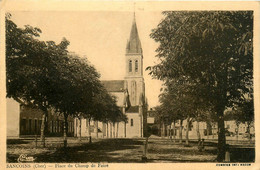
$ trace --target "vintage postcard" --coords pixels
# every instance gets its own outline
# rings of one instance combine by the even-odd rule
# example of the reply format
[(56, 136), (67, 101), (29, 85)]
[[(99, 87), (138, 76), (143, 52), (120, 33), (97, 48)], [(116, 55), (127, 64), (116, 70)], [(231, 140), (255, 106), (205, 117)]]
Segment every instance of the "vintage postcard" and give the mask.
[(27, 1), (7, 0), (1, 2), (1, 95), (0, 99), (1, 109), (0, 127), (1, 131), (1, 164), (0, 169), (158, 169), (219, 169), (260, 169), (259, 140), (259, 74), (259, 2), (214, 2), (125, 1)]

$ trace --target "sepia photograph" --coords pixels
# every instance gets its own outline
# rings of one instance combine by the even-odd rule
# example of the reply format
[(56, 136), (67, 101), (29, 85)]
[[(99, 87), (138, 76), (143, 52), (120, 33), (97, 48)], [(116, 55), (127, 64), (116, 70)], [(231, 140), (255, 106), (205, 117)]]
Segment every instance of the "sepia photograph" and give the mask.
[(110, 163), (136, 163), (140, 164), (159, 163), (214, 163), (214, 167), (221, 166), (242, 166), (250, 169), (256, 162), (256, 119), (255, 56), (255, 23), (258, 16), (253, 8), (225, 10), (218, 9), (198, 10), (177, 9), (171, 8), (151, 10), (141, 3), (133, 1), (124, 6), (126, 10), (110, 10), (103, 6), (104, 10), (4, 10), (3, 14), (5, 41), (5, 58), (4, 83), (6, 112), (5, 145), (6, 168), (37, 168), (38, 163), (48, 163), (50, 168), (68, 168), (67, 164), (73, 163), (73, 168), (90, 168), (92, 162), (97, 164), (93, 168), (108, 168)]

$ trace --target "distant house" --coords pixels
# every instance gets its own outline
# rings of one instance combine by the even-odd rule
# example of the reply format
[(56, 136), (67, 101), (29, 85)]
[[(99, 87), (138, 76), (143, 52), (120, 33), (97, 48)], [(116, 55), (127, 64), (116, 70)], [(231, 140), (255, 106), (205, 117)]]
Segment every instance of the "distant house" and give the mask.
[[(202, 121), (198, 123), (197, 121), (192, 121), (189, 126), (189, 138), (192, 139), (197, 139), (197, 127), (201, 138), (207, 138), (207, 135), (211, 136), (218, 135), (218, 128), (217, 123), (218, 122), (206, 124), (208, 123)], [(230, 120), (228, 121), (224, 121), (224, 124), (226, 132), (225, 131), (226, 136), (235, 136), (238, 131), (238, 135), (243, 135), (247, 133), (248, 133), (248, 124), (246, 123), (240, 123), (238, 127), (235, 120)], [(155, 125), (157, 124), (160, 129), (159, 135), (164, 136), (169, 136), (170, 134), (170, 128), (173, 135), (173, 123), (170, 122), (166, 123), (167, 121), (167, 116), (165, 119), (165, 123), (158, 121), (155, 120)], [(177, 120), (175, 123), (175, 135), (179, 137), (180, 125), (181, 127), (180, 120)], [(182, 136), (185, 137), (186, 133), (185, 134), (187, 127), (187, 121), (183, 119), (182, 126)], [(250, 126), (250, 134), (254, 134), (255, 133), (255, 129), (253, 124), (251, 125)], [(148, 110), (148, 115), (156, 112), (149, 111)], [(149, 115), (148, 118), (149, 120)]]
[(7, 98), (6, 101), (7, 124), (7, 128), (6, 130), (8, 139), (9, 138), (15, 138), (19, 137), (20, 133), (20, 104), (14, 100), (9, 98)]
[[(40, 131), (41, 127), (42, 119), (43, 112), (41, 110), (22, 105), (15, 101), (15, 100), (7, 98), (7, 136), (8, 138), (19, 137), (37, 135), (35, 134), (40, 135)], [(63, 134), (63, 128), (64, 122), (63, 115), (59, 115), (53, 111), (49, 111), (48, 115), (46, 132), (46, 136), (62, 136)], [(68, 119), (68, 136), (73, 136), (74, 132), (74, 118), (69, 116)]]
[[(196, 140), (197, 136), (197, 123), (198, 123), (197, 121), (192, 121), (194, 122), (191, 122), (189, 126), (190, 126), (189, 129), (189, 137), (191, 138), (195, 138)], [(204, 138), (205, 135), (206, 137), (206, 135), (205, 131), (206, 133), (207, 126), (206, 122), (199, 122), (199, 124), (198, 128), (199, 126), (199, 131), (201, 138)], [(184, 120), (182, 125), (183, 129), (183, 132), (185, 132), (187, 128), (187, 122), (188, 121)], [(176, 130), (177, 136), (179, 132), (180, 122), (180, 120), (179, 122), (178, 120), (175, 126), (177, 128)], [(183, 133), (183, 136), (185, 136), (185, 133)], [(212, 133), (213, 132), (209, 133), (212, 134)]]
[(151, 135), (159, 135), (159, 133), (160, 125), (159, 125), (157, 121), (156, 123), (156, 112), (154, 108), (150, 108), (147, 112), (147, 126), (148, 134)]
[[(248, 124), (246, 123), (242, 123), (238, 124), (238, 125), (237, 127), (236, 121), (232, 120), (228, 120), (230, 121), (225, 121), (225, 126), (226, 130), (229, 130), (227, 131), (234, 133), (235, 135), (237, 131), (240, 135), (247, 133), (248, 129)], [(249, 129), (250, 129), (250, 133), (253, 134), (255, 133), (255, 129), (253, 124), (251, 125)]]
[(152, 108), (151, 107), (149, 111), (147, 111), (147, 124), (149, 125), (153, 125), (155, 122), (156, 111)]
[[(240, 123), (238, 127), (237, 128), (236, 122), (235, 120), (231, 120), (229, 121), (225, 121), (224, 124), (226, 130), (226, 134), (227, 136), (231, 135), (228, 133), (231, 132), (234, 136), (236, 133), (238, 129), (238, 135), (242, 135), (246, 133), (247, 133), (247, 123)], [(209, 127), (207, 127), (207, 124), (206, 122), (199, 122), (199, 131), (202, 139), (207, 137), (207, 128), (210, 130), (208, 131), (209, 135), (217, 135), (218, 133), (217, 123), (212, 124), (209, 124)], [(192, 138), (197, 138), (197, 123), (198, 122), (194, 121), (190, 124), (189, 133), (189, 137)], [(178, 134), (180, 125), (179, 121), (177, 121), (177, 122), (175, 125), (176, 129), (176, 133)], [(182, 125), (183, 129), (183, 131), (186, 131), (187, 124), (186, 120), (184, 120)], [(255, 132), (254, 126), (251, 126), (250, 129), (250, 133), (252, 134), (256, 133)], [(183, 135), (185, 135), (184, 133)]]

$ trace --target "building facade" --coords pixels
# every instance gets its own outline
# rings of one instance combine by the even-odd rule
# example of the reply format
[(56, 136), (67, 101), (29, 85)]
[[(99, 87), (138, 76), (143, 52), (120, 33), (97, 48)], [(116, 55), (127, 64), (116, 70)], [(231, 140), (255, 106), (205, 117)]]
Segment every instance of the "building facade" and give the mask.
[[(40, 135), (41, 131), (42, 119), (43, 113), (41, 110), (28, 107), (29, 106), (20, 105), (20, 133), (19, 131), (20, 136), (27, 135)], [(47, 126), (45, 135), (48, 136), (63, 136), (64, 119), (63, 115), (50, 110), (48, 113), (47, 120)], [(68, 136), (73, 136), (74, 128), (74, 120), (73, 118), (69, 116), (68, 119)]]
[[(10, 138), (16, 138), (28, 136), (40, 135), (42, 121), (42, 117), (43, 113), (41, 110), (22, 105), (17, 102), (13, 99), (7, 98), (7, 137)], [(49, 111), (48, 114), (47, 122), (47, 126), (45, 134), (47, 136), (63, 136), (63, 130), (64, 120), (63, 115), (58, 115), (60, 114), (53, 112), (55, 111)], [(68, 136), (73, 136), (74, 134), (74, 118), (69, 116), (68, 119)]]
[[(216, 122), (214, 123), (207, 124), (206, 122), (200, 121), (202, 122), (192, 121), (189, 126), (189, 139), (197, 139), (198, 137), (198, 133), (196, 132), (199, 132), (201, 138), (202, 138), (206, 139), (210, 137), (211, 138), (217, 138), (218, 132), (218, 127)], [(246, 136), (244, 135), (248, 133), (248, 124), (246, 123), (242, 123), (238, 124), (237, 125), (235, 120), (227, 120), (229, 121), (224, 121), (225, 133), (226, 137), (227, 136), (233, 137), (238, 135), (241, 136)], [(174, 127), (173, 123), (169, 125), (165, 125), (164, 129), (161, 124), (160, 126), (161, 136), (169, 136), (170, 134), (169, 130), (171, 129), (173, 135), (173, 129), (175, 126), (175, 134), (178, 138), (180, 130), (181, 123), (180, 125), (180, 120), (179, 119), (178, 122), (177, 120)], [(182, 128), (182, 136), (184, 140), (185, 138), (187, 126), (187, 121), (183, 119)], [(255, 133), (255, 129), (253, 123), (249, 128), (249, 130), (250, 134), (254, 135)]]
[(9, 138), (18, 138), (20, 134), (20, 104), (14, 100), (9, 98), (7, 98), (6, 101), (6, 109), (7, 125), (7, 131), (6, 131), (8, 139)]

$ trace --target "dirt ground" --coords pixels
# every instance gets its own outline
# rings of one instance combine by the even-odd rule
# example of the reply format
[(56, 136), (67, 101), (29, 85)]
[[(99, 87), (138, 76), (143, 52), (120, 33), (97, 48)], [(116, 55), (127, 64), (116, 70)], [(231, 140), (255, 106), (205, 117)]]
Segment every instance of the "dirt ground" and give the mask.
[[(20, 154), (27, 154), (27, 156), (36, 158), (35, 162), (54, 163), (71, 163), (82, 162), (80, 163), (93, 162), (129, 163), (131, 162), (136, 163), (144, 162), (142, 160), (144, 144), (145, 139), (137, 138), (139, 139), (93, 139), (91, 144), (89, 144), (87, 139), (83, 138), (80, 142), (77, 138), (68, 138), (68, 146), (65, 150), (63, 147), (63, 142), (62, 138), (49, 137), (46, 141), (46, 148), (39, 147), (39, 142), (37, 148), (35, 148), (35, 142), (33, 138), (17, 139), (7, 140), (7, 162), (16, 162)], [(217, 152), (217, 145), (216, 141), (205, 141), (205, 151), (199, 151), (197, 141), (190, 141), (189, 147), (183, 144), (179, 144), (176, 140), (176, 143), (167, 138), (162, 139), (158, 137), (150, 137), (148, 143), (147, 162), (216, 162)], [(230, 156), (231, 162), (254, 162), (255, 156), (255, 152), (254, 143), (251, 142), (247, 144), (243, 143), (230, 146)]]

